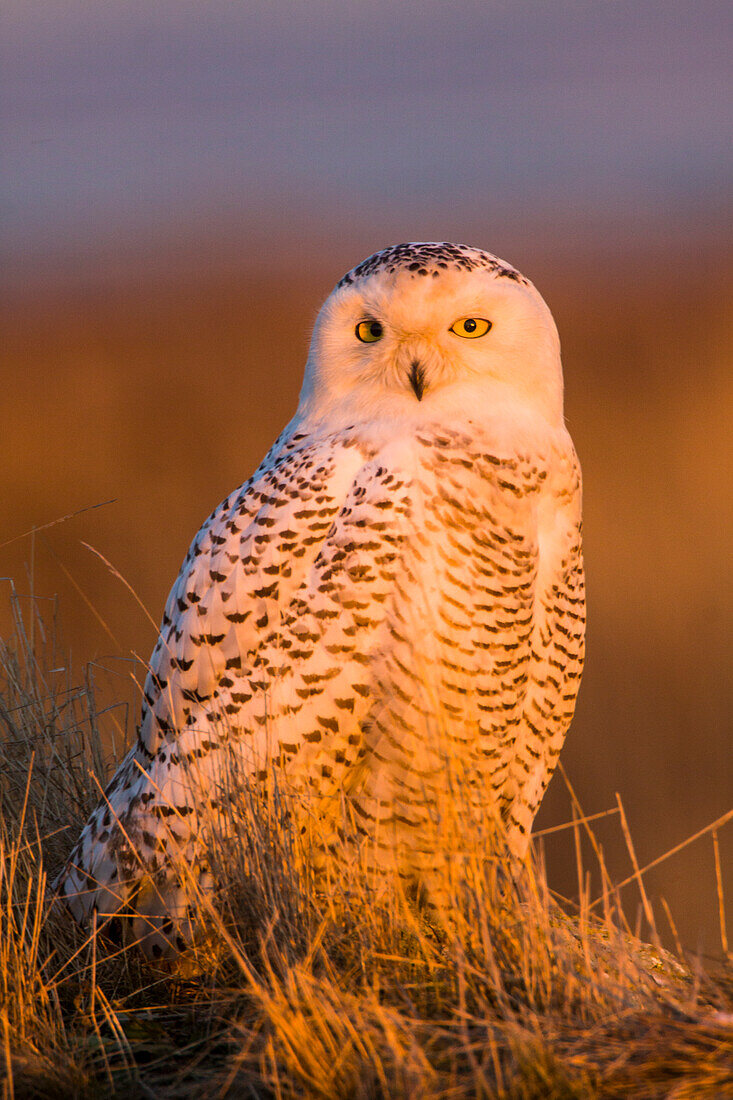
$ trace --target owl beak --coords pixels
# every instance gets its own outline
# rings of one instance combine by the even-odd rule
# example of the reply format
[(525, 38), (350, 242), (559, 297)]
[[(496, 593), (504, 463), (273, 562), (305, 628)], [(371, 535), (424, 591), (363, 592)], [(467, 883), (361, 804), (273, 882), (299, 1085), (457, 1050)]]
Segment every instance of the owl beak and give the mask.
[(412, 360), (411, 369), (408, 376), (410, 384), (418, 400), (421, 401), (423, 396), (425, 385), (425, 374), (424, 367), (420, 364), (418, 360)]

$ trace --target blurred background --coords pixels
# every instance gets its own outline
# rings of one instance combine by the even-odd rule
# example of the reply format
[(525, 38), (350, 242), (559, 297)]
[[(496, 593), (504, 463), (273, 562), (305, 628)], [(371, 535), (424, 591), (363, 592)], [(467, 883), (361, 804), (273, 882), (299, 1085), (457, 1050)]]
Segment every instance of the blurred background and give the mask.
[[(295, 409), (310, 327), (321, 301), (341, 274), (373, 250), (407, 239), (452, 239), (478, 245), (505, 257), (536, 282), (554, 313), (563, 340), (568, 422), (584, 467), (589, 626), (587, 667), (577, 713), (562, 759), (586, 814), (610, 809), (620, 792), (642, 866), (733, 808), (730, 718), (731, 534), (729, 420), (733, 391), (731, 368), (731, 77), (733, 11), (728, 0), (531, 0), (312, 0), (300, 4), (277, 0), (5, 0), (0, 55), (2, 110), (2, 429), (0, 569), (56, 626), (61, 642), (56, 664), (71, 684), (92, 669), (111, 714), (131, 736), (139, 695), (134, 680), (154, 643), (164, 601), (192, 535), (217, 502), (250, 473)], [(685, 946), (714, 957), (721, 949), (712, 843), (709, 834), (647, 875), (648, 892), (666, 897)], [(559, 832), (545, 839), (551, 886), (578, 895), (572, 834)], [(596, 826), (612, 875), (619, 882), (632, 870), (617, 815)], [(570, 819), (568, 792), (557, 775), (539, 815), (538, 829)], [(733, 940), (733, 821), (719, 834), (730, 936)], [(12, 631), (6, 590), (0, 593), (0, 627)], [(622, 894), (633, 921), (639, 896), (631, 885)], [(109, 560), (129, 588), (84, 543)]]

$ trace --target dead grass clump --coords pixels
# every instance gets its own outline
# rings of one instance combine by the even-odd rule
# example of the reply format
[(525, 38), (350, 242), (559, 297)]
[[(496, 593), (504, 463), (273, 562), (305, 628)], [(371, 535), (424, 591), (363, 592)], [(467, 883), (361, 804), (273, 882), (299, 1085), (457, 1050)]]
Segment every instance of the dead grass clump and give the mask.
[[(316, 872), (298, 843), (284, 795), (267, 801), (241, 788), (234, 809), (243, 825), (236, 844), (211, 843), (211, 865), (220, 889), (196, 898), (206, 935), (177, 974), (144, 970), (136, 951), (114, 948), (93, 930), (81, 932), (58, 906), (48, 906), (47, 883), (73, 842), (114, 762), (101, 760), (96, 749), (111, 713), (100, 713), (91, 680), (78, 688), (51, 671), (60, 665), (51, 634), (26, 627), (15, 596), (16, 632), (2, 647), (0, 763), (0, 1062), (5, 1070), (4, 1096), (154, 1096), (353, 1097), (717, 1097), (733, 1095), (733, 980), (725, 967), (715, 976), (632, 934), (596, 846), (604, 895), (597, 906), (584, 886), (575, 904), (553, 896), (540, 857), (520, 870), (504, 852), (496, 828), (460, 800), (461, 783), (434, 826), (449, 857), (435, 872), (433, 889), (423, 896), (396, 875), (376, 874), (371, 853), (351, 847)], [(594, 835), (575, 802), (570, 828)]]

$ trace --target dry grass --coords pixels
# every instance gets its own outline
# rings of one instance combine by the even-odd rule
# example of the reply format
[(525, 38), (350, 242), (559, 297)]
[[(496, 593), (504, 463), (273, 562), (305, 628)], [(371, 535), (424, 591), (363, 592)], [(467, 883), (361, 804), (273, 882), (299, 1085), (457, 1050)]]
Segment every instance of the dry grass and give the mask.
[[(481, 821), (460, 821), (470, 840), (464, 860), (446, 860), (441, 912), (406, 897), (397, 879), (378, 888), (357, 866), (317, 879), (293, 856), (295, 843), (279, 809), (243, 795), (239, 807), (247, 826), (235, 851), (213, 848), (212, 860), (227, 861), (223, 894), (198, 900), (208, 939), (188, 961), (195, 979), (144, 970), (135, 951), (113, 949), (101, 934), (85, 935), (47, 897), (47, 882), (62, 860), (115, 762), (100, 760), (97, 747), (112, 737), (113, 712), (99, 713), (92, 679), (79, 686), (59, 682), (53, 630), (47, 631), (34, 600), (26, 623), (14, 597), (15, 634), (2, 649), (0, 768), (0, 1063), (5, 1069), (3, 1098), (117, 1095), (132, 1097), (594, 1097), (722, 1097), (733, 1094), (733, 973), (722, 964), (715, 976), (638, 940), (629, 929), (590, 826), (575, 805), (579, 890), (577, 906), (556, 898), (549, 889), (540, 852), (523, 874), (512, 877), (492, 838)], [(593, 839), (604, 892), (594, 908), (581, 858), (580, 832)], [(654, 899), (643, 895), (652, 928)]]

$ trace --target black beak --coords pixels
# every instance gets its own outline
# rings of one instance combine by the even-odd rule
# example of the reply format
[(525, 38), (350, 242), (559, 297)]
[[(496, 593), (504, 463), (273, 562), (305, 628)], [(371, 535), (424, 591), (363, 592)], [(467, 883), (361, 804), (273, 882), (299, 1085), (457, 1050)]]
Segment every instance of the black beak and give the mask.
[(411, 370), (409, 376), (409, 382), (418, 400), (421, 401), (423, 396), (425, 385), (425, 374), (423, 366), (415, 359), (411, 365)]

